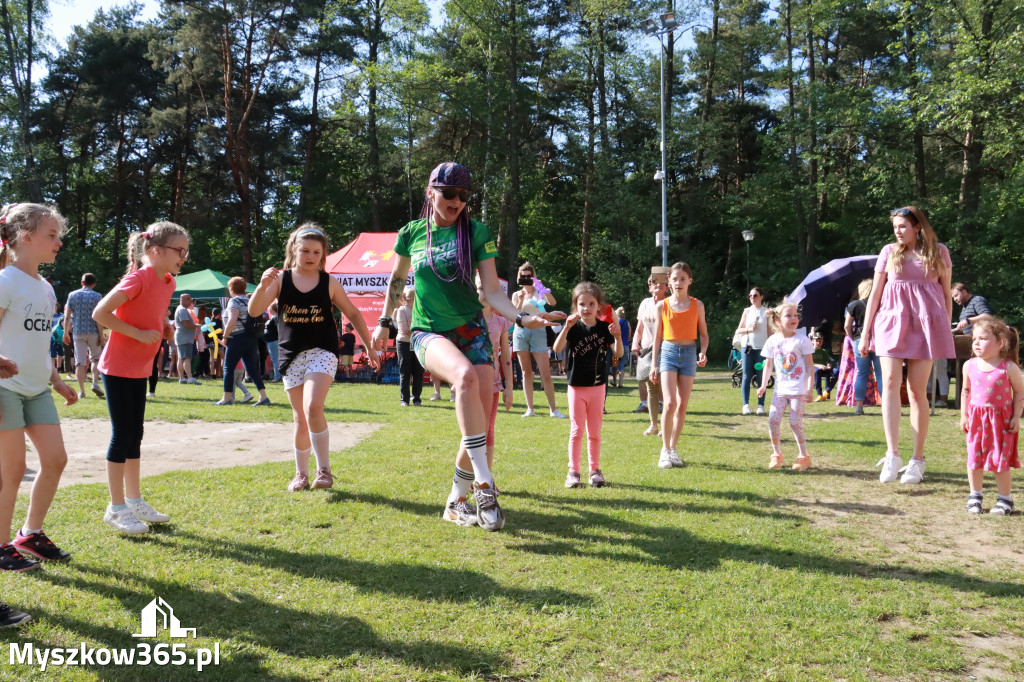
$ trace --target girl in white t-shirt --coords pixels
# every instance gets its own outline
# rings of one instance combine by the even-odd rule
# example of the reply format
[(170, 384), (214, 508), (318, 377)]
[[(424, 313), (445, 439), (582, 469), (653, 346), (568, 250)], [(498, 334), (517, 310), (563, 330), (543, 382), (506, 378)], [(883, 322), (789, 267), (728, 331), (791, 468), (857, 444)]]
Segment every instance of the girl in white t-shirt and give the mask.
[[(39, 568), (40, 564), (21, 553), (46, 561), (64, 561), (71, 555), (54, 544), (43, 531), (43, 522), (55, 495), (67, 458), (58, 416), (49, 384), (64, 398), (66, 406), (77, 402), (77, 393), (63, 381), (48, 357), (49, 339), (57, 301), (51, 284), (37, 273), (40, 265), (53, 263), (62, 244), (65, 221), (53, 208), (36, 204), (11, 204), (0, 211), (0, 380), (0, 532), (0, 571), (23, 571)], [(13, 542), (9, 542), (13, 515), (19, 487), (25, 473), (26, 435), (32, 441), (40, 461), (40, 471), (33, 485), (26, 522)]]
[(797, 443), (799, 454), (793, 469), (800, 470), (809, 468), (812, 464), (807, 449), (803, 421), (804, 406), (812, 397), (812, 384), (814, 373), (812, 354), (814, 345), (804, 333), (798, 334), (799, 314), (795, 303), (783, 303), (767, 313), (768, 322), (776, 332), (766, 341), (761, 354), (765, 358), (763, 374), (758, 393), (759, 398), (764, 396), (768, 382), (774, 366), (776, 370), (775, 387), (769, 413), (769, 430), (773, 451), (768, 467), (772, 469), (782, 468), (783, 462), (780, 439), (781, 422), (786, 406), (790, 411), (789, 422)]

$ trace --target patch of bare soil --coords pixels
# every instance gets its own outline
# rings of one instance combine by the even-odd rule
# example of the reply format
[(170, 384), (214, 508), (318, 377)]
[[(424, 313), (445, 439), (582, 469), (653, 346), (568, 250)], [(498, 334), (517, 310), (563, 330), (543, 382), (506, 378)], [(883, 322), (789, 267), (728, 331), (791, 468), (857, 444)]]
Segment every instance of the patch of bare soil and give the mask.
[[(293, 460), (292, 426), (287, 423), (230, 423), (195, 421), (180, 423), (153, 421), (146, 423), (142, 446), (143, 476), (151, 476), (171, 471), (220, 468)], [(60, 486), (106, 481), (106, 454), (111, 434), (109, 421), (101, 419), (68, 419), (61, 422), (69, 462), (61, 478)], [(331, 423), (331, 452), (352, 447), (384, 425), (373, 423)], [(26, 473), (21, 485), (21, 492), (28, 492), (39, 470), (39, 462), (30, 444), (26, 459)]]

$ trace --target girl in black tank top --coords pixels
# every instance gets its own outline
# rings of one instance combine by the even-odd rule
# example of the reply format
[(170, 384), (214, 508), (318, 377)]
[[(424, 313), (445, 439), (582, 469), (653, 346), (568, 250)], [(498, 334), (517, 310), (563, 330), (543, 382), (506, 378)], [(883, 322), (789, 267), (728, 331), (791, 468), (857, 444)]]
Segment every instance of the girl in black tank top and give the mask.
[[(279, 371), (295, 418), (294, 439), (296, 474), (286, 488), (292, 493), (312, 488), (331, 488), (334, 481), (329, 459), (329, 430), (324, 411), (325, 401), (338, 367), (338, 336), (332, 308), (337, 307), (353, 324), (366, 349), (367, 362), (375, 369), (379, 364), (378, 354), (371, 348), (371, 338), (360, 313), (348, 298), (341, 284), (324, 271), (329, 245), (325, 232), (313, 224), (305, 224), (292, 232), (286, 245), (284, 267), (280, 269), (272, 267), (263, 272), (259, 285), (249, 301), (249, 311), (254, 314), (262, 313), (273, 300), (278, 300)], [(316, 476), (310, 481), (309, 463), (311, 451), (316, 457)], [(304, 288), (312, 285), (309, 291), (300, 291), (295, 282)]]
[(279, 318), (278, 329), (279, 351), (279, 371), (284, 374), (294, 358), (301, 352), (316, 348), (322, 349), (336, 355), (338, 348), (338, 337), (337, 328), (332, 312), (332, 304), (329, 286), (331, 277), (325, 272), (320, 272), (319, 283), (309, 292), (301, 292), (294, 286), (291, 270), (283, 270), (281, 274), (281, 284), (278, 302)]

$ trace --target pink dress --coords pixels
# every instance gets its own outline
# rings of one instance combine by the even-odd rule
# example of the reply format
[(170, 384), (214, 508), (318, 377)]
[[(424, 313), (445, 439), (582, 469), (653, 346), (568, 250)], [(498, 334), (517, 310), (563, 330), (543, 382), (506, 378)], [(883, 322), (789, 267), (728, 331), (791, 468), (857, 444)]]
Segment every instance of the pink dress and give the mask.
[(968, 468), (972, 470), (982, 469), (993, 472), (1001, 473), (1013, 468), (1020, 468), (1018, 453), (1018, 433), (1011, 433), (1008, 429), (1013, 416), (1013, 393), (1007, 373), (1005, 360), (992, 370), (984, 371), (975, 357), (966, 362), (965, 369), (970, 379), (971, 399), (968, 408), (968, 427), (967, 434)]
[[(930, 359), (955, 358), (955, 352), (949, 317), (944, 302), (944, 293), (937, 275), (927, 275), (920, 260), (904, 260), (900, 273), (888, 272), (878, 311), (873, 321), (871, 348), (880, 356), (908, 359)], [(896, 245), (890, 242), (881, 252), (874, 272), (886, 271), (890, 251)], [(945, 245), (939, 244), (940, 258), (951, 271), (952, 265), (948, 250)]]

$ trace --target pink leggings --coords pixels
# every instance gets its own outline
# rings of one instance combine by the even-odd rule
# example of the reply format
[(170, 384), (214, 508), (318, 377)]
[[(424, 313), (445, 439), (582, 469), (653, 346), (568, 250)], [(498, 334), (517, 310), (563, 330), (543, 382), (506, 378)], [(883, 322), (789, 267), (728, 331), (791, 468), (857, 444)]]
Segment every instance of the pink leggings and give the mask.
[(778, 454), (782, 454), (779, 446), (781, 434), (781, 423), (787, 404), (790, 410), (789, 423), (795, 437), (801, 457), (807, 455), (806, 440), (803, 424), (803, 417), (806, 395), (794, 396), (781, 395), (775, 391), (772, 400), (769, 413), (769, 429), (774, 451)]
[(494, 433), (496, 418), (499, 402), (500, 393), (496, 391), (493, 395), (492, 403), (489, 417), (488, 428), (486, 436), (486, 446), (494, 446), (495, 442), (495, 437)]
[(601, 432), (606, 386), (578, 387), (569, 385), (568, 390), (569, 412), (571, 425), (569, 447), (569, 468), (573, 471), (580, 472), (583, 436), (584, 428), (587, 434), (589, 467), (591, 471), (599, 468), (601, 440)]

